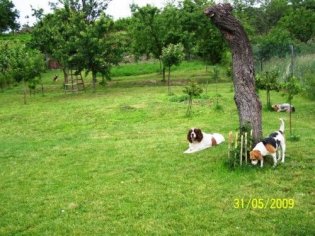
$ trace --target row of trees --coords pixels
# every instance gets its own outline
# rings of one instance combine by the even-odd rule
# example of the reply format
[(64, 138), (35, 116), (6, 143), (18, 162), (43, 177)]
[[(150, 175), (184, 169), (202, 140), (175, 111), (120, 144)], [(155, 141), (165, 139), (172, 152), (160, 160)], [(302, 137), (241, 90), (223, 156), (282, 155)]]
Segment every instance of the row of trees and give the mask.
[[(46, 16), (41, 19), (32, 31), (32, 39), (30, 43), (32, 48), (36, 48), (43, 52), (46, 56), (50, 56), (56, 59), (62, 65), (66, 81), (69, 68), (73, 68), (78, 71), (92, 72), (94, 83), (96, 80), (96, 74), (99, 73), (105, 78), (109, 78), (111, 66), (121, 61), (124, 55), (134, 55), (136, 59), (144, 55), (148, 58), (152, 57), (160, 60), (163, 74), (163, 80), (165, 80), (165, 69), (168, 65), (162, 62), (162, 50), (169, 45), (182, 45), (187, 59), (195, 56), (199, 56), (212, 63), (217, 63), (221, 62), (224, 49), (224, 43), (219, 32), (210, 24), (203, 13), (203, 9), (212, 2), (208, 1), (198, 1), (185, 0), (177, 7), (171, 4), (167, 5), (163, 10), (157, 8), (149, 5), (142, 7), (135, 5), (131, 5), (132, 17), (114, 22), (111, 19), (100, 12), (92, 17), (90, 13), (85, 11), (83, 7), (85, 1), (80, 0), (67, 1), (63, 0), (63, 8), (55, 9), (54, 13)], [(99, 1), (94, 1), (94, 6), (97, 10)]]
[[(70, 69), (92, 73), (94, 87), (95, 86), (97, 72), (105, 79), (110, 77), (110, 66), (120, 63), (125, 55), (132, 55), (137, 59), (142, 56), (155, 58), (161, 61), (161, 69), (165, 80), (165, 67), (162, 58), (163, 49), (171, 45), (182, 45), (186, 59), (193, 58), (201, 58), (208, 63), (225, 63), (227, 48), (221, 34), (209, 21), (203, 12), (206, 7), (214, 3), (212, 0), (182, 0), (178, 4), (168, 3), (162, 10), (150, 5), (142, 7), (131, 5), (132, 17), (114, 21), (103, 13), (110, 1), (92, 0), (58, 0), (59, 6), (52, 3), (53, 13), (44, 16), (41, 9), (33, 10), (33, 15), (38, 18), (37, 24), (31, 29), (32, 38), (26, 47), (38, 50), (44, 54), (46, 58), (54, 58), (62, 65), (66, 83)], [(254, 46), (256, 59), (262, 62), (275, 55), (284, 55), (288, 50), (288, 44), (310, 43), (314, 38), (315, 4), (312, 0), (233, 0), (234, 13), (241, 22), (249, 36), (251, 42)], [(18, 26), (15, 22), (18, 15), (10, 0), (0, 0), (1, 22), (1, 33), (9, 28), (13, 30)], [(11, 21), (4, 22), (4, 18)], [(10, 15), (11, 17), (1, 17)]]
[(94, 4), (87, 8), (85, 0), (80, 3), (79, 1), (63, 1), (63, 7), (54, 10), (54, 13), (48, 15), (41, 19), (32, 31), (32, 38), (29, 44), (32, 48), (36, 48), (45, 54), (46, 58), (52, 57), (58, 61), (62, 67), (66, 84), (68, 79), (69, 70), (74, 70), (78, 73), (84, 71), (92, 74), (93, 88), (95, 87), (97, 73), (100, 73), (103, 78), (109, 78), (110, 67), (122, 60), (123, 46), (124, 41), (120, 33), (113, 30), (114, 22), (107, 16), (102, 11), (105, 6), (103, 1), (94, 1)]

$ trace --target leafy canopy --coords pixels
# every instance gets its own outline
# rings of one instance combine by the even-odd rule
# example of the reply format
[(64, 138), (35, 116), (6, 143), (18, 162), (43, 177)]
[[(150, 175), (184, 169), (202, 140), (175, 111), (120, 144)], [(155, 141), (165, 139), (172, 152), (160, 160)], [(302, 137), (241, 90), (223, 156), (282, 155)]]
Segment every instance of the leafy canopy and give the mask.
[(15, 30), (19, 28), (19, 24), (15, 21), (18, 19), (19, 15), (18, 11), (15, 9), (13, 8), (15, 7), (11, 0), (0, 0), (0, 33), (4, 32), (10, 29), (13, 30)]
[(178, 44), (170, 44), (162, 50), (162, 54), (161, 58), (163, 63), (166, 67), (171, 67), (171, 66), (180, 64), (180, 63), (184, 58), (184, 48), (182, 44), (180, 43)]

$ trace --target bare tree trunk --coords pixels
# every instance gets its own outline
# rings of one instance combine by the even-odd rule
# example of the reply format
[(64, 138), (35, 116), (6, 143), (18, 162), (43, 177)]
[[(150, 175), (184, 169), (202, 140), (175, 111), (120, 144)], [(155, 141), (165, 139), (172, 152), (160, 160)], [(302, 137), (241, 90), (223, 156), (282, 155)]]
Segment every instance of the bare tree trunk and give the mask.
[(68, 79), (69, 69), (67, 67), (63, 67), (64, 81), (65, 84), (68, 84)]
[(170, 68), (171, 68), (169, 65), (168, 70), (168, 94), (170, 95), (171, 94), (170, 81)]
[(96, 84), (97, 80), (96, 77), (97, 73), (96, 72), (92, 72), (92, 78), (93, 88), (93, 92), (97, 91), (96, 90)]
[(270, 91), (271, 90), (267, 89), (267, 96), (266, 94), (267, 98), (267, 108), (269, 111), (272, 106), (271, 105)]
[(244, 127), (249, 123), (253, 131), (254, 146), (258, 142), (259, 142), (262, 136), (261, 111), (261, 104), (255, 90), (255, 79), (252, 49), (247, 36), (241, 24), (232, 14), (232, 6), (229, 4), (220, 4), (207, 8), (204, 13), (209, 17), (214, 24), (221, 32), (228, 43), (232, 51), (233, 63), (233, 79), (235, 94), (234, 99), (238, 109), (240, 128)]

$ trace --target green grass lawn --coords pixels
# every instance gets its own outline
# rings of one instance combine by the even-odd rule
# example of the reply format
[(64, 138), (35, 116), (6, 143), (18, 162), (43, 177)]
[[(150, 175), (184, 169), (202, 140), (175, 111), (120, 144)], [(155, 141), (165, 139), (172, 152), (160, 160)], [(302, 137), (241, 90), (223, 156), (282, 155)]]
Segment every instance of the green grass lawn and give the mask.
[[(192, 117), (185, 116), (187, 106), (186, 102), (173, 102), (167, 91), (167, 86), (105, 87), (93, 93), (64, 94), (60, 86), (46, 81), (48, 85), (44, 96), (38, 94), (29, 98), (24, 106), (21, 87), (15, 87), (0, 94), (0, 235), (146, 235), (150, 234), (167, 235), (315, 235), (314, 212), (314, 151), (315, 103), (300, 96), (293, 99), (297, 111), (293, 116), (293, 132), (301, 137), (298, 142), (287, 142), (287, 161), (273, 170), (269, 158), (264, 168), (246, 167), (232, 171), (225, 164), (227, 157), (227, 143), (192, 155), (182, 154), (187, 148), (186, 134), (190, 127), (199, 127), (208, 132), (221, 132), (226, 138), (228, 132), (237, 128), (238, 118), (230, 83), (219, 83), (220, 103), (224, 109), (218, 111), (214, 109), (215, 85), (208, 85), (208, 99), (195, 100)], [(263, 130), (265, 135), (279, 128), (279, 117), (284, 117), (288, 125), (288, 114), (263, 111)], [(271, 209), (270, 204), (263, 210), (253, 204), (256, 199), (262, 199), (265, 204), (273, 199), (294, 199), (294, 206), (289, 209)], [(272, 93), (272, 102), (284, 102), (285, 98), (276, 93)], [(182, 95), (183, 86), (175, 86), (171, 88), (175, 95)], [(244, 199), (244, 207), (235, 208), (236, 200)], [(261, 93), (262, 101), (265, 102), (265, 94)], [(131, 78), (138, 81), (142, 78)]]

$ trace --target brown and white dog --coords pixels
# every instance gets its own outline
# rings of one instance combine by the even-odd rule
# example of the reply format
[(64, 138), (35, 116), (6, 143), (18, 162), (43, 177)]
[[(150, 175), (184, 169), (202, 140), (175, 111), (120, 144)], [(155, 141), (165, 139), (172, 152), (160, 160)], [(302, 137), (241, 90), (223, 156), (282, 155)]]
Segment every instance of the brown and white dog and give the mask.
[(273, 110), (277, 112), (295, 112), (295, 108), (294, 106), (287, 103), (282, 103), (284, 104), (276, 104), (272, 105)]
[(204, 149), (217, 145), (225, 141), (223, 135), (217, 133), (209, 134), (201, 131), (201, 129), (197, 128), (192, 128), (188, 131), (187, 138), (187, 139), (189, 143), (189, 148), (183, 153), (191, 153), (203, 150)]
[[(260, 167), (263, 167), (263, 163), (264, 161), (263, 157), (269, 155), (273, 156), (273, 167), (277, 166), (277, 161), (281, 160), (282, 164), (285, 160), (285, 155), (286, 147), (284, 133), (284, 123), (283, 119), (280, 119), (281, 123), (280, 128), (279, 130), (269, 135), (269, 137), (256, 144), (256, 145), (250, 153), (250, 157), (252, 165), (257, 165), (258, 161), (260, 161)], [(277, 152), (279, 156), (278, 160), (277, 158)], [(280, 153), (280, 149), (281, 151), (281, 156)]]

